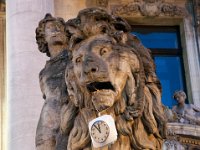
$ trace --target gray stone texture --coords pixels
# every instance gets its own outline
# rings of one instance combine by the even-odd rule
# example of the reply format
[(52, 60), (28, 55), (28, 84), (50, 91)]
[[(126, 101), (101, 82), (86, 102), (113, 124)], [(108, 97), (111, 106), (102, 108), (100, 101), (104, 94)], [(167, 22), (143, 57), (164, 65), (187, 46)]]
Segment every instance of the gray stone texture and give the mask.
[(7, 124), (8, 132), (7, 149), (12, 150), (35, 150), (35, 136), (36, 128), (40, 112), (43, 102), (42, 95), (39, 88), (38, 74), (45, 64), (46, 56), (41, 54), (38, 50), (37, 45), (35, 39), (35, 29), (39, 21), (47, 12), (54, 14), (54, 0), (36, 0), (32, 1), (28, 0), (9, 0), (6, 2), (7, 8), (7, 44), (7, 57), (8, 65), (7, 63), (8, 71), (7, 95), (8, 101), (8, 120)]

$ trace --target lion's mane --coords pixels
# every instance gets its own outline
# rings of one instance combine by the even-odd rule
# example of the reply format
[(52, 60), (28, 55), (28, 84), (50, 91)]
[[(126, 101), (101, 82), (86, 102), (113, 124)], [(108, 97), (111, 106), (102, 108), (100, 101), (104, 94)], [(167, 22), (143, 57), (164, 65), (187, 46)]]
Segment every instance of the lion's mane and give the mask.
[[(117, 45), (118, 49), (119, 58), (123, 57), (129, 64), (131, 72), (128, 76), (125, 87), (119, 100), (117, 100), (113, 106), (113, 112), (118, 133), (118, 141), (109, 148), (112, 149), (161, 149), (163, 137), (165, 139), (165, 128), (166, 120), (164, 116), (161, 100), (161, 88), (159, 80), (155, 73), (155, 66), (149, 50), (145, 48), (137, 38), (137, 37), (129, 33), (130, 27), (127, 22), (119, 17), (116, 17), (108, 14), (105, 10), (97, 8), (91, 8), (81, 11), (76, 18), (68, 21), (68, 24), (73, 27), (73, 32), (68, 27), (71, 38), (70, 48), (72, 52), (74, 47), (91, 36), (105, 34), (111, 37), (116, 41), (113, 45)], [(89, 137), (88, 123), (90, 119), (98, 117), (95, 109), (91, 101), (90, 95), (86, 92), (83, 93), (74, 73), (73, 68), (73, 64), (72, 60), (66, 69), (66, 78), (65, 78), (68, 89), (69, 96), (76, 107), (78, 107), (78, 112), (75, 116), (69, 114), (74, 112), (67, 111), (61, 114), (62, 118), (69, 118), (64, 121), (61, 120), (61, 127), (63, 132), (69, 132), (68, 146), (68, 150), (88, 149), (92, 149), (90, 135)], [(134, 63), (134, 56), (137, 56), (140, 64), (140, 68), (136, 69)], [(72, 127), (68, 128), (67, 125), (68, 121), (72, 120), (72, 116), (76, 118)], [(85, 22), (91, 22), (90, 26)], [(133, 79), (138, 79), (134, 83)]]

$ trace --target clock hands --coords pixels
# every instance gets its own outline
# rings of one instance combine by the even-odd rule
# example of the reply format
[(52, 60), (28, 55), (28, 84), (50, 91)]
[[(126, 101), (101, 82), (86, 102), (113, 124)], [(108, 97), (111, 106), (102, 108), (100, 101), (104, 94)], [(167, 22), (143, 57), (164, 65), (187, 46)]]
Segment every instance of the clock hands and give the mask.
[(100, 133), (101, 133), (101, 129), (99, 123), (96, 124), (98, 125), (94, 124), (94, 126), (99, 132)]

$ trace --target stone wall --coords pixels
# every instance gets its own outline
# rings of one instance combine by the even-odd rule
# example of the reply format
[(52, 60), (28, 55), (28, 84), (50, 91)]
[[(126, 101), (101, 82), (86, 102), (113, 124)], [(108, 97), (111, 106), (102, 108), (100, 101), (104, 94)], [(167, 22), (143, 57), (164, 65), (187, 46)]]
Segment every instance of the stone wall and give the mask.
[[(55, 16), (58, 16), (64, 18), (66, 20), (76, 17), (79, 11), (85, 8), (92, 7), (100, 6), (104, 6), (103, 4), (104, 1), (108, 2), (108, 0), (80, 0), (82, 1), (78, 0), (72, 0), (74, 1), (68, 0), (64, 0), (66, 1), (60, 0), (54, 0), (55, 8)], [(108, 4), (107, 2), (106, 4)]]

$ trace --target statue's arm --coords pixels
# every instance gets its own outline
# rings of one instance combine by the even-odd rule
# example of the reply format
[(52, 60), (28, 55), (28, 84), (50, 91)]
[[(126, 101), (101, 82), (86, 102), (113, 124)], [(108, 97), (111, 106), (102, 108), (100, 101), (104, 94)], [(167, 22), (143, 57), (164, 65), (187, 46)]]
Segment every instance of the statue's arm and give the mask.
[(193, 111), (200, 112), (200, 108), (194, 105), (192, 105), (192, 108), (195, 110)]
[(173, 106), (172, 109), (173, 112), (176, 112), (176, 106)]

